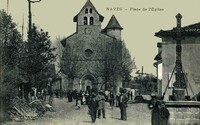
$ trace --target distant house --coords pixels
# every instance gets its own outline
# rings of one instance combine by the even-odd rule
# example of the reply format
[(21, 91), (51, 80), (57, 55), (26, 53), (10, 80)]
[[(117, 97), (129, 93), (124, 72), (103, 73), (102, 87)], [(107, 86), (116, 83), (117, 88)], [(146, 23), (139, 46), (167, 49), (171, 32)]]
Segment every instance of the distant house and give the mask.
[[(186, 87), (185, 94), (191, 96), (191, 97), (200, 92), (200, 23), (190, 25), (186, 26), (180, 28), (180, 31), (178, 35), (181, 34), (182, 40), (181, 39), (182, 47), (182, 52), (181, 56), (182, 62), (183, 71), (185, 74)], [(169, 100), (169, 96), (172, 95), (172, 91), (174, 87), (175, 78), (174, 74), (172, 77), (170, 83), (169, 79), (175, 66), (176, 58), (176, 42), (175, 38), (177, 37), (177, 33), (176, 35), (177, 30), (178, 29), (174, 28), (170, 30), (159, 30), (161, 31), (155, 33), (155, 36), (161, 38), (162, 42), (158, 44), (158, 49), (159, 49), (158, 53), (155, 58), (156, 62), (154, 65), (157, 67), (158, 77), (162, 79), (162, 83), (159, 83), (158, 86), (160, 92), (159, 95), (163, 95), (163, 92), (164, 94), (166, 87), (167, 89), (166, 93), (164, 99), (165, 100)], [(181, 26), (181, 22), (180, 21), (179, 23), (177, 19), (177, 26)]]

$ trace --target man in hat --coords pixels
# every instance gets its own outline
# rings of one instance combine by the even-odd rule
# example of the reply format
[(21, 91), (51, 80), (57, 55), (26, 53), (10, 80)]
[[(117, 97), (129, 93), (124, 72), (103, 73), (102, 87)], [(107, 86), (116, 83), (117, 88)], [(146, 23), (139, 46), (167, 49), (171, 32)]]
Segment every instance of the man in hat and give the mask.
[(89, 113), (91, 117), (93, 123), (95, 123), (96, 119), (97, 111), (98, 107), (98, 103), (96, 97), (96, 92), (93, 91), (89, 97), (88, 107), (89, 109)]
[(103, 91), (100, 91), (98, 95), (97, 94), (98, 108), (98, 118), (102, 117), (101, 116), (101, 114), (102, 112), (103, 118), (106, 118), (105, 115), (105, 101), (106, 99), (104, 95)]
[(168, 110), (165, 105), (163, 101), (157, 101), (155, 106), (154, 107), (152, 111), (152, 118), (151, 122), (152, 120), (152, 125), (168, 125), (168, 123), (169, 115), (170, 115)]
[(127, 120), (127, 115), (126, 111), (128, 99), (126, 92), (126, 90), (124, 89), (120, 89), (120, 94), (121, 92), (119, 103), (121, 118), (121, 120)]

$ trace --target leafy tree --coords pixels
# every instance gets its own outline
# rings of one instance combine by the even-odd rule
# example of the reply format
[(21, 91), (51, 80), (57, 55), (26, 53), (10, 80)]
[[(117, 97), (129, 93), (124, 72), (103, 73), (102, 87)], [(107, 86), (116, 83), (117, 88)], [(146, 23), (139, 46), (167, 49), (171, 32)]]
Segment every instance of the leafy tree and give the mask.
[(152, 92), (157, 92), (157, 77), (152, 74), (145, 74), (141, 75), (142, 74), (138, 75), (139, 76), (135, 77), (135, 82), (140, 84), (141, 93), (146, 94), (148, 94)]
[(25, 49), (23, 53), (24, 53), (22, 59), (23, 57), (23, 64), (21, 67), (21, 68), (24, 72), (24, 74), (23, 74), (28, 81), (29, 82), (26, 94), (27, 95), (31, 88), (32, 87), (36, 87), (37, 89), (41, 89), (45, 87), (47, 84), (49, 76), (50, 77), (52, 77), (52, 72), (48, 70), (50, 69), (51, 70), (52, 69), (52, 65), (51, 65), (55, 60), (56, 55), (54, 54), (55, 48), (54, 49), (51, 45), (50, 37), (48, 34), (48, 32), (44, 32), (41, 28), (40, 32), (37, 27), (34, 24), (33, 27), (31, 31), (31, 36), (29, 36), (28, 42), (25, 43)]
[(20, 76), (19, 63), (20, 65), (20, 56), (23, 49), (23, 44), (22, 40), (21, 35), (17, 30), (16, 25), (13, 21), (11, 16), (7, 14), (4, 10), (0, 10), (0, 50), (1, 48), (0, 55), (1, 58), (0, 63), (0, 78), (1, 76), (0, 85), (0, 101), (4, 106), (1, 105), (0, 107), (4, 107), (6, 108), (3, 110), (8, 110), (13, 98), (17, 95), (17, 88), (21, 81)]
[(121, 76), (123, 84), (126, 82), (130, 81), (131, 77), (130, 73), (131, 73), (134, 68), (136, 67), (134, 61), (135, 60), (132, 60), (129, 52), (125, 45), (124, 41), (114, 41), (114, 43), (107, 43), (104, 48), (106, 48), (107, 49), (101, 51), (104, 52), (103, 57), (103, 59), (105, 63), (99, 68), (96, 69), (104, 69), (100, 71), (103, 75), (105, 79), (106, 90), (108, 88), (115, 87), (115, 85), (114, 83), (117, 77)]
[(77, 53), (76, 50), (76, 49), (78, 50), (81, 50), (82, 46), (78, 46), (75, 50), (73, 45), (72, 47), (70, 44), (66, 44), (65, 49), (63, 51), (61, 59), (61, 71), (68, 77), (69, 81), (69, 86), (70, 84), (69, 88), (72, 88), (73, 82), (78, 73), (80, 68), (81, 68), (81, 64), (80, 66), (79, 61), (80, 53)]
[[(3, 10), (0, 10), (0, 14), (1, 16), (0, 20), (1, 24), (1, 41), (1, 52), (2, 66), (1, 64), (2, 71), (1, 69), (2, 75), (2, 85), (1, 89), (5, 89), (4, 93), (0, 94), (3, 97), (5, 97), (4, 94), (10, 95), (10, 96), (14, 94), (11, 93), (15, 91), (12, 90), (15, 89), (20, 81), (18, 80), (20, 79), (18, 67), (20, 63), (20, 55), (22, 51), (23, 47), (22, 49), (23, 44), (21, 36), (19, 32), (17, 31), (15, 22), (14, 24), (11, 17), (12, 16), (5, 14), (7, 13)], [(8, 86), (11, 89), (7, 89)], [(9, 72), (12, 71), (12, 73)]]
[(55, 51), (57, 55), (56, 58), (56, 65), (58, 69), (58, 74), (61, 70), (61, 67), (62, 57), (64, 49), (64, 48), (61, 43), (60, 41), (65, 38), (61, 38), (59, 35), (59, 38), (58, 36), (54, 42), (54, 46), (56, 49), (56, 51)]
[(122, 41), (122, 59), (121, 59), (119, 64), (121, 65), (120, 71), (122, 76), (122, 83), (124, 88), (125, 84), (131, 81), (131, 71), (132, 73), (133, 69), (136, 69), (135, 61), (134, 58), (132, 59), (128, 49), (126, 47), (124, 41)]

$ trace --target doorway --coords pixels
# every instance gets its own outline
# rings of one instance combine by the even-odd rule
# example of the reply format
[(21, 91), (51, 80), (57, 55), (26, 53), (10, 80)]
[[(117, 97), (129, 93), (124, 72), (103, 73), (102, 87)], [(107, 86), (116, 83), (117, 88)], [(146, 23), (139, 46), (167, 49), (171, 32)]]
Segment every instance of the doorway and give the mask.
[(92, 75), (86, 75), (82, 77), (80, 82), (81, 84), (81, 90), (83, 91), (87, 91), (85, 90), (90, 91), (92, 89), (97, 89), (97, 85), (96, 78)]

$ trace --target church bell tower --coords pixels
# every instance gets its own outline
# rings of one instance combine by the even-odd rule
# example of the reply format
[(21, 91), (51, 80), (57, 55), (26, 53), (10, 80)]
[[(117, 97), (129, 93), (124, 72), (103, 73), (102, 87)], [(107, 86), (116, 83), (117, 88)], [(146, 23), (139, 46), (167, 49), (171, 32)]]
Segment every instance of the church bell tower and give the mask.
[(103, 21), (104, 17), (98, 13), (98, 12), (94, 6), (91, 2), (92, 1), (88, 0), (87, 1), (78, 14), (74, 17), (73, 21), (77, 23), (77, 32), (80, 33), (87, 33), (85, 34), (92, 32), (90, 31), (95, 32), (95, 31), (100, 32), (101, 30), (101, 24)]

